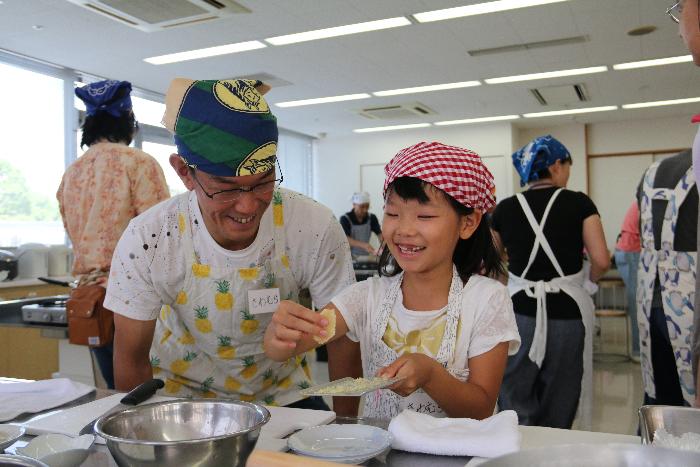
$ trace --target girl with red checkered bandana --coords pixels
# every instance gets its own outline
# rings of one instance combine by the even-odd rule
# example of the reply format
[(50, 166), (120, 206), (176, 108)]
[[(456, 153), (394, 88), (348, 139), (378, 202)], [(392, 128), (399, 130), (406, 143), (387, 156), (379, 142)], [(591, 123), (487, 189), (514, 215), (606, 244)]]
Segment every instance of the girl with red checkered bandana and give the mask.
[[(328, 319), (291, 302), (282, 302), (264, 336), (266, 353), (270, 358), (281, 361), (302, 353), (318, 345), (317, 340), (349, 339), (360, 344), (364, 377), (402, 378), (388, 388), (368, 395), (365, 399), (364, 416), (391, 418), (406, 409), (437, 416), (484, 419), (493, 413), (508, 355), (516, 352), (520, 341), (507, 288), (492, 278), (503, 272), (484, 213), (495, 206), (494, 179), (478, 155), (468, 150), (435, 142), (422, 142), (402, 150), (386, 165), (384, 189), (385, 205), (383, 225), (385, 247), (380, 260), (380, 276), (352, 285), (332, 300), (336, 320), (335, 335), (329, 336), (327, 331)], [(330, 353), (330, 374), (339, 376), (333, 367), (343, 357)]]

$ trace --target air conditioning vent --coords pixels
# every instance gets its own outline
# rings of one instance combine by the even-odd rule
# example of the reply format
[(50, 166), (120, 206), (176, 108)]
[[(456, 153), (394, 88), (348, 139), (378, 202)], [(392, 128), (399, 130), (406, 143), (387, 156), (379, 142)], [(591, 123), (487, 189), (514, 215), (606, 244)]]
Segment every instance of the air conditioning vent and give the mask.
[(588, 36), (573, 36), (575, 37), (562, 38), (558, 39), (510, 45), (492, 48), (478, 49), (466, 51), (471, 56), (479, 56), (501, 54), (505, 53), (531, 50), (559, 46), (577, 44), (586, 42), (589, 40)]
[(114, 20), (146, 32), (151, 32), (214, 20), (240, 13), (250, 13), (249, 9), (233, 0), (67, 0), (70, 2)]
[(366, 108), (358, 110), (357, 113), (363, 117), (375, 120), (394, 120), (408, 118), (414, 118), (417, 116), (434, 115), (437, 113), (421, 103), (414, 102), (412, 103)]
[(589, 101), (585, 86), (582, 84), (574, 84), (572, 85), (566, 85), (554, 86), (531, 89), (530, 91), (538, 102), (543, 106), (552, 105), (561, 105), (572, 104)]

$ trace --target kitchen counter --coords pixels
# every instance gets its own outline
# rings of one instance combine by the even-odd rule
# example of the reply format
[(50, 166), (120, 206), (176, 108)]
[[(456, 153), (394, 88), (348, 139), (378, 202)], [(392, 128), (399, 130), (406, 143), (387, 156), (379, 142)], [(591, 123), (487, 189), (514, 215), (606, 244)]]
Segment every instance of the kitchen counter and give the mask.
[[(8, 281), (0, 281), (0, 289), (4, 288), (17, 287), (22, 287), (40, 285), (47, 285), (47, 283), (35, 278), (19, 279), (15, 278), (15, 279)], [(59, 281), (70, 282), (74, 280), (74, 278), (70, 276), (61, 276), (57, 277), (48, 277), (52, 279)]]
[[(519, 426), (522, 436), (521, 449), (537, 448), (562, 444), (590, 443), (597, 444), (621, 443), (638, 444), (642, 443), (640, 437), (636, 436), (606, 433), (600, 433), (539, 427)], [(464, 467), (468, 462), (470, 467), (479, 463), (479, 459), (467, 457), (437, 456), (433, 455), (412, 453), (401, 451), (391, 450), (385, 454), (369, 461), (366, 465), (378, 467), (384, 466), (401, 467), (421, 467), (425, 466)], [(90, 455), (81, 467), (117, 467), (105, 445), (95, 444)], [(113, 391), (98, 390), (61, 408), (68, 408), (113, 394)], [(344, 417), (337, 419), (335, 423), (365, 423), (386, 428), (389, 420), (367, 419), (356, 419)], [(15, 444), (7, 451), (13, 453), (15, 448), (25, 445), (31, 437), (26, 436)], [(17, 422), (24, 421), (31, 417), (18, 417)], [(4, 378), (0, 378), (1, 384)]]

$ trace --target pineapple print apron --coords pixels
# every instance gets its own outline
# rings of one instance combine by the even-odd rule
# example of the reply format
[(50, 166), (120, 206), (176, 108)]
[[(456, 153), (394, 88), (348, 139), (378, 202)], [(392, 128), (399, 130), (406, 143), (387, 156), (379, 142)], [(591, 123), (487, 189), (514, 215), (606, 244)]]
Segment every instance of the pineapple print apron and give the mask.
[[(660, 161), (651, 165), (643, 178), (643, 190), (640, 207), (640, 216), (642, 249), (639, 262), (637, 295), (638, 309), (638, 321), (640, 329), (642, 378), (645, 392), (652, 398), (656, 397), (655, 385), (651, 357), (650, 329), (649, 325), (655, 281), (658, 276), (661, 288), (661, 297), (671, 343), (676, 361), (676, 365), (683, 397), (690, 406), (694, 403), (695, 394), (691, 363), (691, 345), (694, 305), (697, 252), (674, 251), (673, 246), (679, 209), (689, 192), (694, 189), (696, 179), (691, 166), (674, 189), (654, 188), (653, 184)], [(668, 200), (661, 232), (661, 249), (656, 251), (653, 231), (652, 200)]]
[(186, 197), (180, 202), (178, 215), (183, 254), (187, 263), (187, 270), (182, 289), (176, 297), (175, 303), (162, 305), (151, 349), (151, 359), (154, 375), (166, 381), (162, 395), (182, 397), (219, 397), (261, 402), (270, 405), (287, 405), (302, 398), (297, 391), (310, 386), (310, 373), (305, 356), (295, 357), (283, 363), (274, 362), (266, 358), (263, 351), (263, 336), (272, 314), (251, 314), (248, 309), (248, 291), (279, 287), (281, 300), (298, 300), (298, 286), (291, 273), (285, 245), (283, 210), (281, 194), (274, 192), (272, 217), (274, 248), (254, 266), (235, 270), (219, 270), (201, 262), (192, 241), (192, 224), (194, 217)]
[[(388, 389), (381, 389), (365, 396), (364, 414), (376, 417), (389, 419), (395, 417), (404, 409), (408, 409), (438, 417), (446, 417), (445, 413), (433, 399), (420, 388), (407, 397), (403, 397)], [(392, 278), (393, 282), (388, 288), (373, 322), (371, 329), (371, 346), (366, 375), (375, 376), (378, 370), (394, 362), (400, 355), (385, 343), (383, 338), (395, 303), (398, 298), (404, 273), (400, 274)], [(445, 329), (436, 359), (443, 366), (454, 376), (462, 381), (466, 381), (468, 374), (468, 369), (451, 367), (454, 357), (458, 325), (461, 313), (463, 283), (456, 269), (453, 264), (453, 274), (448, 299), (447, 312), (445, 318)]]

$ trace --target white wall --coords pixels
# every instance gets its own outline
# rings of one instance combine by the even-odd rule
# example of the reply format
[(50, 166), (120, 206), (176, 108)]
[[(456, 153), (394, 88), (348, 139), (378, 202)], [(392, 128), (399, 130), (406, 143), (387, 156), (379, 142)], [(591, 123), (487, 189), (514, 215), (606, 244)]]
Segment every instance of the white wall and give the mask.
[(666, 156), (653, 155), (654, 151), (684, 148), (691, 147), (697, 126), (691, 124), (688, 116), (619, 122), (610, 122), (590, 124), (588, 128), (588, 144), (589, 154), (638, 153), (638, 155), (632, 155), (613, 157), (590, 158), (589, 170), (590, 184), (590, 195), (600, 212), (608, 247), (612, 252), (626, 210), (635, 199), (636, 188), (646, 168), (654, 161)]
[(691, 147), (698, 126), (691, 124), (689, 115), (687, 116), (628, 121), (597, 123), (589, 124), (589, 137), (588, 146), (589, 154), (596, 154), (616, 152), (638, 152), (674, 148)]
[[(482, 156), (487, 166), (493, 172), (497, 187), (497, 195), (499, 199), (512, 194), (512, 182), (509, 163), (513, 138), (511, 125), (507, 122), (490, 125), (460, 126), (350, 135), (340, 137), (330, 137), (315, 141), (314, 172), (314, 198), (328, 206), (339, 216), (351, 208), (350, 197), (353, 192), (360, 190), (360, 166), (369, 164), (385, 164), (400, 150), (421, 141), (437, 141), (470, 149)], [(374, 202), (370, 210), (380, 217), (382, 206)], [(380, 183), (374, 190), (369, 190), (375, 200), (383, 188)], [(375, 170), (382, 170), (380, 165)], [(375, 172), (373, 178), (378, 179)]]

